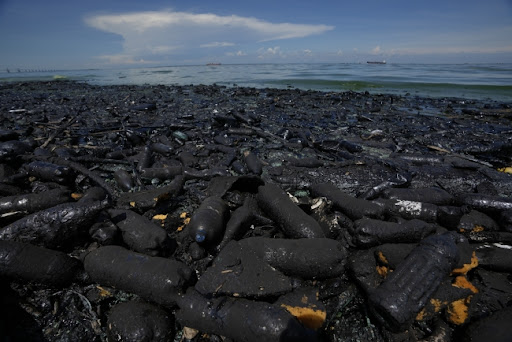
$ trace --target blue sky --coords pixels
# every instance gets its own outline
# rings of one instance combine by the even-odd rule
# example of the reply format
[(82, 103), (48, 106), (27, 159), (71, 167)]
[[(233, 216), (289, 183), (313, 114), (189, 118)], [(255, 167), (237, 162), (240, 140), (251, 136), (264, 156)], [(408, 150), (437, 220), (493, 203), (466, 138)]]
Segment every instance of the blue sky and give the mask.
[(62, 69), (134, 66), (201, 64), (209, 62), (234, 63), (341, 62), (359, 62), (371, 59), (402, 63), (447, 62), (512, 62), (512, 0), (455, 0), (405, 1), (399, 0), (323, 1), (279, 0), (237, 1), (225, 0), (207, 1), (189, 0), (185, 1), (85, 0), (0, 0), (0, 68), (58, 68)]

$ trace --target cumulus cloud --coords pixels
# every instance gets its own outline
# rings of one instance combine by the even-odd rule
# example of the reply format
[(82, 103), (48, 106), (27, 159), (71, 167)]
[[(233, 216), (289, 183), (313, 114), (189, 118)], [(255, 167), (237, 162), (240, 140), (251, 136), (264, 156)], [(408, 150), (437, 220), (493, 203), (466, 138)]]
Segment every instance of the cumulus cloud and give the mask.
[(377, 54), (381, 53), (381, 48), (380, 46), (376, 46), (372, 51), (373, 54)]
[(235, 45), (234, 43), (226, 42), (210, 42), (212, 43), (201, 44), (200, 47), (205, 48), (226, 47), (229, 46), (233, 46)]
[(235, 52), (228, 52), (227, 51), (226, 56), (236, 56), (238, 57), (245, 56), (248, 54), (241, 50), (239, 50)]
[(179, 47), (162, 45), (158, 45), (156, 46), (152, 46), (147, 49), (151, 52), (151, 53), (156, 54), (168, 53), (172, 51), (177, 49)]
[(141, 58), (141, 59), (136, 60), (133, 56), (129, 55), (120, 54), (118, 55), (103, 55), (98, 57), (99, 59), (104, 61), (110, 64), (132, 64), (130, 65), (139, 64), (144, 64), (151, 63)]
[(279, 57), (283, 58), (287, 55), (281, 50), (280, 46), (274, 46), (276, 47), (262, 48), (258, 49), (257, 54), (258, 52), (258, 59), (265, 59)]
[(275, 55), (280, 53), (281, 51), (280, 52), (280, 47), (278, 46), (274, 47), (267, 48), (265, 52), (268, 54)]
[(160, 54), (172, 52), (181, 52), (200, 47), (207, 48), (232, 46), (240, 43), (261, 42), (284, 39), (299, 38), (320, 34), (333, 29), (333, 26), (289, 23), (275, 23), (252, 17), (244, 17), (235, 15), (223, 16), (210, 13), (199, 14), (167, 10), (114, 14), (91, 15), (85, 18), (86, 24), (100, 30), (120, 35), (123, 39), (123, 55), (140, 56), (146, 57), (152, 54)]

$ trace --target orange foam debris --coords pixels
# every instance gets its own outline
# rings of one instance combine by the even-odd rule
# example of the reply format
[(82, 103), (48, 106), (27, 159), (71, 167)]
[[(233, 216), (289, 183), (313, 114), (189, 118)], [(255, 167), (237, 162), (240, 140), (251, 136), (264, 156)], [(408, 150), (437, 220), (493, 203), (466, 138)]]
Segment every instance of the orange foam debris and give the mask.
[(465, 264), (460, 268), (453, 269), (451, 273), (457, 275), (464, 275), (472, 269), (478, 266), (478, 259), (475, 251), (473, 251), (470, 263), (469, 264)]
[(324, 323), (326, 319), (326, 311), (310, 308), (312, 307), (304, 307), (292, 306), (281, 304), (282, 308), (283, 307), (299, 320), (305, 326), (315, 330), (321, 328)]
[(471, 299), (471, 295), (469, 297), (454, 301), (449, 304), (447, 311), (448, 316), (448, 320), (452, 323), (458, 325), (465, 323), (468, 318), (468, 305)]

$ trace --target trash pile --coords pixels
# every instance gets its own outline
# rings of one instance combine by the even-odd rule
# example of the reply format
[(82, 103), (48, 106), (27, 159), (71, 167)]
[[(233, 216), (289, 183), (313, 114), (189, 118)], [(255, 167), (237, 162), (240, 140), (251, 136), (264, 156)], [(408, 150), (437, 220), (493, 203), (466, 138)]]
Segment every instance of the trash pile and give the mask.
[(10, 341), (427, 341), (506, 340), (510, 335), (507, 324), (512, 318), (512, 155), (511, 104), (348, 92), (340, 93), (216, 86), (98, 86), (66, 81), (1, 84), (0, 89), (0, 280), (0, 337)]

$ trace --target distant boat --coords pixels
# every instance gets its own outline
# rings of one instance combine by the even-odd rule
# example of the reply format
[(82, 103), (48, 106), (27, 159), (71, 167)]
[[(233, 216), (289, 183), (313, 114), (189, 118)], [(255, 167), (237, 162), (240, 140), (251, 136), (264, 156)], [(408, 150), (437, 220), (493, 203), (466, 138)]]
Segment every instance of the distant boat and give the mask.
[(205, 65), (210, 66), (217, 66), (222, 64), (220, 63), (208, 63)]
[(368, 64), (386, 64), (386, 63), (385, 59), (384, 61), (367, 61)]

